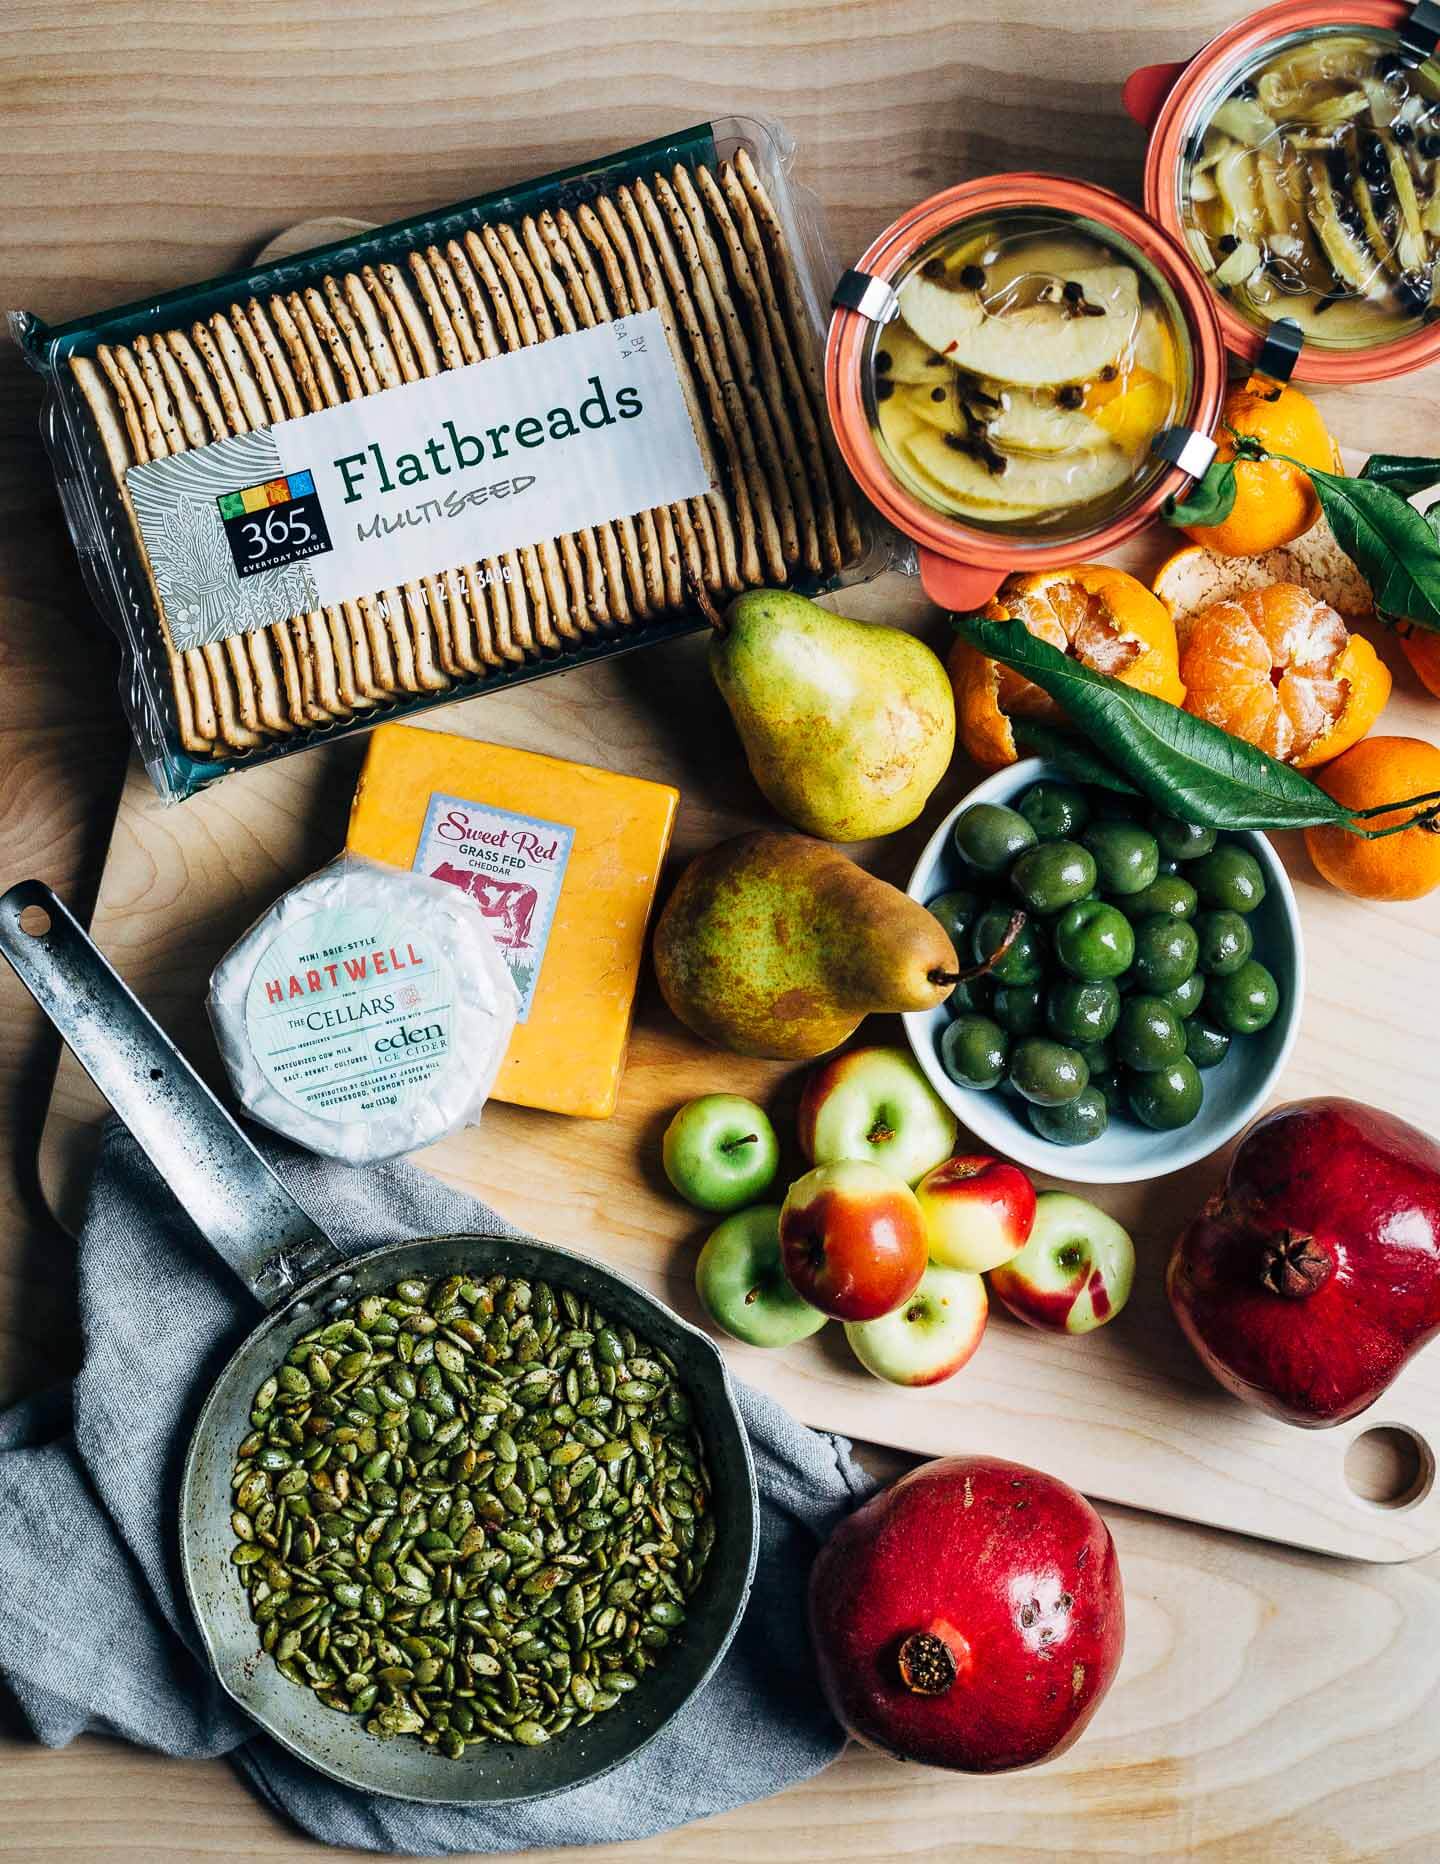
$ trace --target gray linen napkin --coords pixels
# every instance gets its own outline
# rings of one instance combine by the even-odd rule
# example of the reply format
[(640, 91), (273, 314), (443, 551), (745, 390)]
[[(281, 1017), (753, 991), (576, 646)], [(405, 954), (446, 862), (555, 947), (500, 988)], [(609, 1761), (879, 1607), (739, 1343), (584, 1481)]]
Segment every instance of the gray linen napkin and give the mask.
[[(260, 1734), (221, 1691), (201, 1654), (179, 1576), (176, 1532), (178, 1477), (193, 1418), (210, 1383), (259, 1314), (208, 1248), (123, 1127), (109, 1126), (78, 1251), (84, 1362), (73, 1386), (0, 1413), (0, 1670), (41, 1742), (57, 1748), (89, 1730), (180, 1756), (231, 1754), (263, 1797), (311, 1835), (328, 1843), (408, 1855), (503, 1851), (644, 1837), (767, 1795), (816, 1773), (838, 1755), (843, 1739), (817, 1696), (804, 1628), (804, 1582), (818, 1537), (871, 1486), (844, 1443), (801, 1427), (768, 1399), (742, 1388), (739, 1395), (755, 1455), (762, 1502), (760, 1564), (745, 1620), (719, 1672), (645, 1750), (601, 1780), (546, 1800), (504, 1808), (432, 1808), (362, 1794), (331, 1783)], [(415, 1235), (509, 1227), (482, 1205), (405, 1164), (357, 1173), (261, 1137), (259, 1145), (296, 1197), (348, 1253)]]

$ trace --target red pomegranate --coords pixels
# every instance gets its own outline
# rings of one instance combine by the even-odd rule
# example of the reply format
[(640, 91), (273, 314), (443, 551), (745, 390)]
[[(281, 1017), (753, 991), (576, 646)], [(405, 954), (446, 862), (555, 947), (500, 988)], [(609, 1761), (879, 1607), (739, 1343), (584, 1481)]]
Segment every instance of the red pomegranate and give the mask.
[(1317, 1098), (1280, 1108), (1253, 1125), (1236, 1151), (1225, 1184), (1181, 1234), (1168, 1267), (1167, 1290), (1182, 1327), (1210, 1372), (1236, 1396), (1296, 1425), (1324, 1428), (1345, 1421), (1370, 1406), (1440, 1328), (1440, 1147), (1422, 1132), (1391, 1115), (1342, 1098)]
[(1108, 1528), (1088, 1502), (1064, 1482), (1024, 1466), (986, 1456), (929, 1462), (876, 1496), (840, 1525), (817, 1557), (810, 1586), (810, 1621), (822, 1685), (837, 1720), (857, 1739), (901, 1758), (970, 1773), (992, 1773), (1039, 1764), (1067, 1750), (1088, 1723), (1118, 1670), (1124, 1643), (1124, 1601), (1116, 1552)]

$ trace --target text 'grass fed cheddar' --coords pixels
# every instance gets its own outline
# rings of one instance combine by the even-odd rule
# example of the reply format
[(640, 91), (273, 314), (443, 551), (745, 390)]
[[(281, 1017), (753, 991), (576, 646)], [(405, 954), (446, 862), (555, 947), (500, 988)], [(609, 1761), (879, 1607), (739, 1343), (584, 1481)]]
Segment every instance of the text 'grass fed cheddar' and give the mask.
[(259, 761), (326, 735), (693, 627), (698, 591), (719, 597), (759, 584), (830, 587), (861, 563), (867, 549), (848, 480), (829, 435), (817, 357), (821, 292), (805, 258), (778, 148), (766, 130), (738, 123), (698, 129), (577, 171), (382, 229), (341, 246), (51, 331), (27, 316), (15, 325), (29, 358), (51, 381), (46, 417), (68, 517), (96, 593), (128, 652), (122, 688), (149, 771), (163, 794), (183, 797), (240, 761)]
[(495, 1099), (574, 1115), (607, 1118), (616, 1106), (648, 920), (678, 805), (678, 792), (668, 786), (426, 729), (387, 724), (374, 732), (357, 788), (347, 838), (348, 850), (447, 883), (483, 917), (508, 965), (519, 997), (519, 1019), (491, 1090)]

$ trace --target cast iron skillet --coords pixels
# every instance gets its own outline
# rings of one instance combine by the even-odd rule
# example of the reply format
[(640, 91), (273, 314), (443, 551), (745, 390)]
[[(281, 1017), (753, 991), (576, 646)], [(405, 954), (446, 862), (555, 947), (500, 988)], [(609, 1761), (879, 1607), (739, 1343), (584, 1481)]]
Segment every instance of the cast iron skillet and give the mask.
[[(597, 1777), (639, 1751), (711, 1676), (735, 1633), (752, 1583), (758, 1544), (757, 1492), (750, 1450), (721, 1355), (713, 1343), (647, 1293), (593, 1261), (531, 1239), (459, 1234), (390, 1245), (346, 1260), (288, 1193), (246, 1137), (52, 892), (38, 881), (22, 881), (0, 897), (0, 949), (173, 1190), (206, 1240), (269, 1312), (238, 1346), (200, 1410), (186, 1456), (180, 1494), (179, 1540), (187, 1593), (205, 1647), (225, 1691), (278, 1742), (323, 1773), (351, 1787), (429, 1803), (505, 1803), (553, 1794)], [(250, 1398), (300, 1334), (363, 1295), (407, 1276), (443, 1276), (459, 1270), (541, 1277), (589, 1298), (674, 1358), (693, 1402), (712, 1480), (718, 1533), (681, 1639), (622, 1705), (538, 1748), (478, 1745), (453, 1762), (409, 1738), (380, 1741), (283, 1678), (260, 1649), (230, 1553), (231, 1474), (236, 1447), (248, 1432)]]

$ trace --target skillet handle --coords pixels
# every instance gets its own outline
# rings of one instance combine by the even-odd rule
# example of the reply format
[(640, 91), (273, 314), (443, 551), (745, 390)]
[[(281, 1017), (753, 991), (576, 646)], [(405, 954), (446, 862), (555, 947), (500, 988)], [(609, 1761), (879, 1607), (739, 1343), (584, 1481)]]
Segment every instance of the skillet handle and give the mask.
[(73, 915), (44, 883), (26, 879), (0, 895), (0, 950), (159, 1172), (206, 1241), (267, 1308), (300, 1283), (344, 1258), (298, 1205), (223, 1106), (118, 975)]

